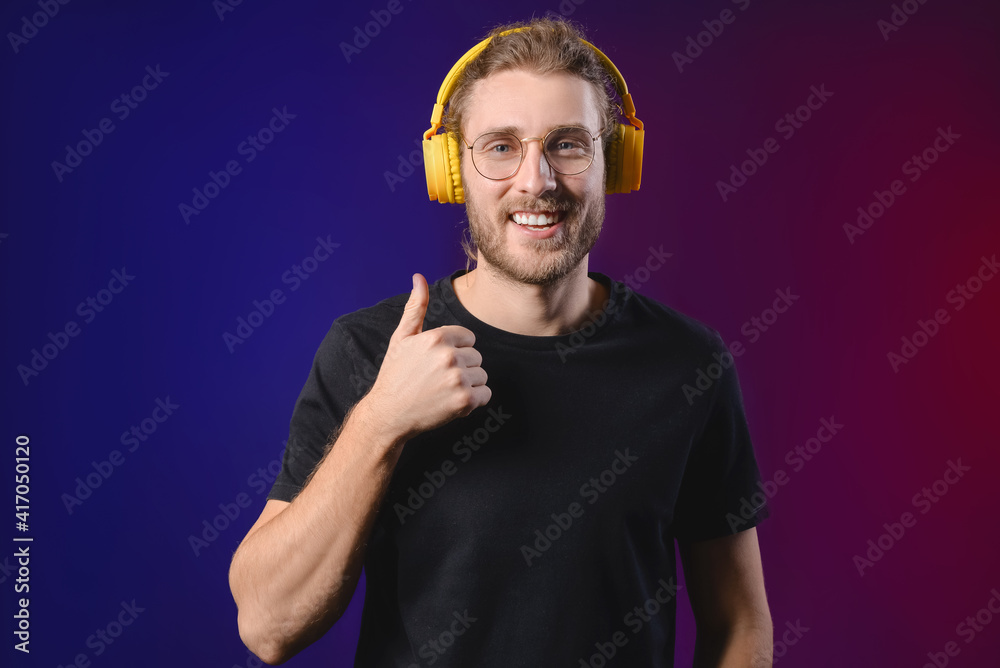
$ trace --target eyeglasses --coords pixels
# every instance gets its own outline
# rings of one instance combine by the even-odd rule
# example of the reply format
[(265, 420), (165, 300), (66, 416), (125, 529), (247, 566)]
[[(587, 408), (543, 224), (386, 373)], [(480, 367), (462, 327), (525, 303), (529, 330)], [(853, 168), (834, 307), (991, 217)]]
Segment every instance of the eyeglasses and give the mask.
[(594, 136), (586, 128), (574, 127), (559, 127), (550, 131), (543, 137), (518, 138), (513, 134), (505, 132), (489, 132), (478, 137), (472, 145), (465, 144), (472, 153), (472, 162), (479, 173), (489, 180), (503, 180), (514, 176), (520, 168), (525, 153), (523, 142), (535, 140), (542, 142), (543, 153), (548, 163), (555, 172), (565, 175), (576, 175), (589, 168), (595, 158), (595, 141), (600, 138), (603, 128)]

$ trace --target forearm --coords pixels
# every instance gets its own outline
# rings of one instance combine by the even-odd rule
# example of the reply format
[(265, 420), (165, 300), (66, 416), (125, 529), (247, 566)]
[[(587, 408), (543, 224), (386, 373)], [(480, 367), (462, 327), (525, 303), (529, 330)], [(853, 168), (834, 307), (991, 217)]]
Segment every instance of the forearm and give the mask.
[(356, 588), (364, 560), (365, 545), (404, 441), (382, 429), (381, 422), (364, 399), (349, 412), (335, 444), (316, 469), (306, 486), (285, 509), (245, 539), (234, 555), (230, 570), (230, 583), (239, 611), (240, 632), (252, 651), (270, 663), (283, 662), (322, 636), (345, 611)]
[(739, 624), (726, 628), (707, 630), (698, 629), (693, 664), (693, 668), (768, 668), (772, 665), (773, 643), (773, 631), (770, 619), (763, 619), (753, 622)]

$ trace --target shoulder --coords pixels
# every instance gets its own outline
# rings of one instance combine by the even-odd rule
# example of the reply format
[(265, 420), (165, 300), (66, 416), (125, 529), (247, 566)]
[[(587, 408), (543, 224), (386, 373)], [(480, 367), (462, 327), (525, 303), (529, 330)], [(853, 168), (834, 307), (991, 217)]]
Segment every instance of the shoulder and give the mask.
[(330, 330), (340, 330), (341, 335), (348, 335), (364, 339), (383, 336), (387, 339), (399, 323), (409, 296), (408, 292), (398, 294), (384, 299), (373, 305), (361, 308), (341, 315), (334, 320)]
[[(344, 333), (361, 338), (383, 338), (387, 340), (398, 326), (411, 293), (407, 290), (383, 299), (375, 304), (343, 314), (335, 320), (331, 329), (338, 328)], [(446, 287), (446, 283), (452, 277), (445, 275), (428, 284), (428, 303), (423, 325), (424, 330), (452, 322), (444, 307), (449, 300), (454, 298), (454, 292)]]
[(686, 352), (696, 359), (710, 358), (714, 354), (724, 351), (726, 346), (719, 332), (708, 324), (674, 308), (658, 300), (625, 287), (628, 293), (628, 301), (629, 309), (637, 326), (654, 328), (660, 340)]
[(409, 295), (405, 293), (385, 299), (373, 305), (345, 313), (335, 318), (315, 351), (310, 377), (322, 394), (332, 396), (352, 389), (351, 400), (344, 403), (349, 404), (361, 398), (375, 380), (388, 347), (391, 336), (398, 323)]
[[(348, 354), (356, 361), (366, 359), (378, 365), (387, 349), (389, 340), (399, 324), (411, 293), (407, 290), (385, 298), (372, 305), (360, 308), (340, 315), (332, 323), (321, 345), (321, 350), (328, 354)], [(446, 321), (437, 316), (441, 311), (436, 302), (441, 301), (441, 280), (429, 285), (429, 304), (423, 327), (425, 331)]]
[(366, 360), (372, 362), (380, 361), (387, 349), (389, 340), (393, 332), (398, 325), (409, 294), (403, 293), (382, 300), (375, 304), (342, 314), (334, 319), (320, 345), (316, 355), (322, 360), (328, 362), (345, 357), (349, 358), (355, 365)]

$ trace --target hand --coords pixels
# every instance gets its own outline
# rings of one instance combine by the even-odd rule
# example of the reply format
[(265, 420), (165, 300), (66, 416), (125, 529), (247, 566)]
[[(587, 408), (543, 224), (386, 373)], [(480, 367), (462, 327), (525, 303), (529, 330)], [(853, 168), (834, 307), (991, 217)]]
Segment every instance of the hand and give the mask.
[(487, 375), (481, 366), (482, 356), (474, 347), (475, 334), (464, 326), (446, 325), (423, 332), (422, 327), (429, 300), (428, 286), (424, 277), (417, 272), (413, 277), (413, 287), (399, 324), (391, 337), (380, 371), (366, 399), (373, 404), (375, 413), (384, 424), (407, 440), (420, 433), (437, 428), (488, 403), (493, 393), (486, 385)]

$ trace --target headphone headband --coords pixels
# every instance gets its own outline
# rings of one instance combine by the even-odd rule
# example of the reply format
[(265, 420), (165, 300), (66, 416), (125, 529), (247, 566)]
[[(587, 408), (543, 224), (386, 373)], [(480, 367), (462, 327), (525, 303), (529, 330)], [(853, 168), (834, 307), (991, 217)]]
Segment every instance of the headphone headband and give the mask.
[[(445, 78), (439, 90), (430, 121), (432, 126), (424, 133), (424, 138), (428, 139), (437, 133), (442, 124), (444, 106), (452, 94), (461, 73), (470, 61), (480, 54), (488, 45), (491, 41), (492, 37), (482, 41), (467, 51), (451, 69)], [(643, 126), (641, 121), (635, 117), (635, 108), (624, 79), (620, 72), (611, 60), (595, 46), (582, 38), (582, 42), (591, 48), (611, 75), (617, 90), (622, 98), (624, 115), (631, 124), (641, 130)], [(500, 32), (497, 37), (528, 29), (524, 27)]]

